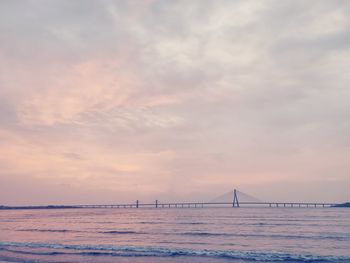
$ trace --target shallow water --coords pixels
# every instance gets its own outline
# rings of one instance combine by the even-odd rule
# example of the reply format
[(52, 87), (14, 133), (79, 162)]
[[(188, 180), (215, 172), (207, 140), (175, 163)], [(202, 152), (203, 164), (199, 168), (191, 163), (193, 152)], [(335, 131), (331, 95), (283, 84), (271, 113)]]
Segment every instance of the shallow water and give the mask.
[(323, 262), (350, 262), (350, 209), (342, 208), (202, 208), (177, 209), (74, 209), (40, 210), (0, 210), (0, 261), (25, 262), (193, 262)]

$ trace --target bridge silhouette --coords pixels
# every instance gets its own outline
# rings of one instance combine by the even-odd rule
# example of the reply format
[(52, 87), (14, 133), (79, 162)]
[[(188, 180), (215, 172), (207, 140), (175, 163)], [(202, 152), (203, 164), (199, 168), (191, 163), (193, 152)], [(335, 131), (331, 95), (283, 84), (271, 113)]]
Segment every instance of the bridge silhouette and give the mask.
[(317, 202), (289, 202), (263, 201), (253, 196), (235, 189), (223, 194), (207, 202), (162, 202), (156, 199), (154, 203), (142, 203), (138, 200), (133, 203), (114, 204), (98, 205), (60, 205), (38, 206), (0, 206), (0, 209), (53, 209), (76, 208), (197, 208), (220, 207), (231, 207), (235, 208), (244, 207), (265, 207), (288, 208), (318, 208), (332, 207), (340, 204), (337, 203)]
[(293, 208), (304, 208), (331, 207), (337, 205), (337, 203), (321, 202), (275, 202), (277, 201), (269, 202), (263, 201), (253, 196), (235, 189), (225, 193), (207, 202), (162, 202), (156, 199), (154, 203), (140, 203), (138, 199), (135, 203), (127, 204), (98, 205), (82, 205), (77, 207), (92, 208), (193, 208), (216, 207), (231, 207), (235, 208), (244, 207), (260, 207)]

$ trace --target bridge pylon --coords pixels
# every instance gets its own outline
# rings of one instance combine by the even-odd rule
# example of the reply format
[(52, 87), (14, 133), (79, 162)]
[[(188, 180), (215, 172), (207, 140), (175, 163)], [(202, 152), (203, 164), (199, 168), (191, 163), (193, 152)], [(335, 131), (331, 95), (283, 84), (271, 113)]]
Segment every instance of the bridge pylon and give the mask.
[(234, 188), (233, 195), (233, 200), (232, 207), (239, 207), (240, 206), (239, 203), (237, 194), (237, 190), (235, 189)]

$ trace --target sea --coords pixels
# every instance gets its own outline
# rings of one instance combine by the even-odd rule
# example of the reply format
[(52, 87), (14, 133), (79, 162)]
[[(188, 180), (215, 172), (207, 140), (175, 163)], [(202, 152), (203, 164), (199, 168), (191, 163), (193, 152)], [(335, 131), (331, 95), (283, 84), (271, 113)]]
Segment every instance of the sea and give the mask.
[(153, 262), (157, 263), (188, 262), (194, 263), (201, 262), (217, 263), (234, 262), (350, 262), (350, 208), (226, 208), (170, 208), (74, 209), (0, 210), (0, 262), (108, 262), (134, 262), (138, 263)]

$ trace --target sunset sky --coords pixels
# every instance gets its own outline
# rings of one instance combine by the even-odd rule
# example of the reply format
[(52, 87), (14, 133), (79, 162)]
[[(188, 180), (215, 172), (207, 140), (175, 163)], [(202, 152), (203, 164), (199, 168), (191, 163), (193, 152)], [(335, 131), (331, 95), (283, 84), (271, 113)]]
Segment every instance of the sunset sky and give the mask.
[(0, 205), (96, 203), (114, 203), (138, 200), (209, 200), (232, 189), (236, 188), (265, 200), (302, 201), (350, 201), (350, 1), (294, 0), (287, 1), (182, 0), (145, 1), (33, 0), (1, 0), (0, 8)]

